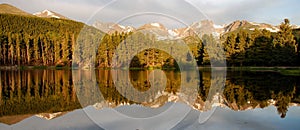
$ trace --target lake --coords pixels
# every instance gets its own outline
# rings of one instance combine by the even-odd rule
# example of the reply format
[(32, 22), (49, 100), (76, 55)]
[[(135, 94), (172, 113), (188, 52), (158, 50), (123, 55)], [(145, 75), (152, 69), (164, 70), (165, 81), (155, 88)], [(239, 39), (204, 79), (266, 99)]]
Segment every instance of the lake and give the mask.
[(300, 129), (297, 124), (300, 120), (300, 76), (293, 76), (283, 75), (275, 71), (226, 71), (218, 70), (212, 71), (208, 70), (196, 72), (187, 71), (166, 70), (162, 71), (158, 70), (72, 70), (60, 70), (30, 69), (28, 70), (0, 70), (0, 129), (74, 129), (97, 129), (101, 128), (106, 129), (167, 129), (171, 128), (176, 129), (220, 129), (224, 128), (233, 129)]

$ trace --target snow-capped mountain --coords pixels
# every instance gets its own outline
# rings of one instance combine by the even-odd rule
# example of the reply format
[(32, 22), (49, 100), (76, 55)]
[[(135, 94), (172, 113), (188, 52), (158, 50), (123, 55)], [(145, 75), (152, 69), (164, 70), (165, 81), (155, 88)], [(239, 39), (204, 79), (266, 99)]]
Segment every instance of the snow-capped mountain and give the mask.
[(244, 29), (253, 30), (257, 29), (260, 30), (265, 29), (271, 32), (278, 32), (279, 30), (280, 29), (276, 26), (273, 26), (269, 24), (263, 23), (249, 22), (244, 20), (240, 21), (238, 20), (236, 21), (235, 21), (229, 24), (225, 27), (225, 32), (229, 32), (239, 29)]
[(131, 32), (137, 30), (134, 27), (130, 26), (125, 26), (110, 22), (109, 23), (99, 22), (101, 21), (96, 21), (96, 22), (92, 24), (92, 26), (102, 31), (103, 32), (110, 34), (116, 32), (114, 31), (123, 32)]
[(38, 17), (53, 18), (64, 19), (68, 19), (68, 18), (55, 12), (49, 10), (45, 10), (41, 12), (37, 12), (32, 15), (34, 15)]
[(219, 25), (215, 25), (211, 20), (202, 20), (204, 21), (196, 22), (192, 23), (191, 25), (185, 28), (178, 29), (179, 31), (179, 37), (181, 37), (194, 36), (196, 35), (201, 37), (202, 35), (207, 34), (213, 34), (214, 36), (218, 36), (223, 33), (224, 33), (224, 26)]
[[(218, 25), (214, 23), (210, 20), (204, 20), (199, 22), (195, 22), (190, 25), (186, 27), (174, 29), (170, 29), (166, 28), (163, 24), (157, 22), (145, 24), (137, 28), (135, 28), (131, 26), (123, 26), (118, 24), (112, 23), (94, 22), (93, 26), (99, 29), (104, 32), (108, 33), (112, 33), (116, 31), (121, 32), (133, 32), (138, 31), (142, 32), (146, 34), (147, 33), (156, 35), (157, 39), (160, 40), (165, 40), (170, 39), (168, 40), (181, 39), (190, 36), (197, 36), (201, 37), (205, 34), (211, 34), (216, 37), (218, 37), (229, 32), (231, 32), (242, 29), (248, 30), (252, 31), (256, 29), (260, 30), (265, 29), (271, 32), (276, 32), (280, 31), (279, 26), (274, 26), (269, 24), (263, 23), (250, 22), (245, 20), (240, 20), (234, 21), (231, 23), (222, 25)], [(295, 29), (300, 28), (300, 26), (295, 25), (291, 25), (293, 29)]]
[(151, 23), (145, 24), (139, 27), (138, 30), (147, 29), (154, 29), (167, 30), (167, 29), (164, 25), (160, 23), (154, 22), (155, 23)]
[(163, 24), (159, 23), (155, 22), (157, 23), (153, 23), (145, 24), (141, 26), (136, 30), (142, 32), (145, 34), (152, 34), (156, 35), (157, 39), (161, 40), (172, 39), (173, 39), (175, 35), (176, 38), (177, 33), (171, 30), (168, 30)]
[(180, 37), (184, 37), (193, 35), (197, 35), (196, 34), (201, 37), (204, 34), (212, 34), (217, 37), (218, 36), (225, 34), (229, 32), (235, 31), (241, 29), (250, 30), (252, 31), (256, 29), (260, 30), (265, 29), (271, 32), (277, 32), (279, 31), (279, 27), (264, 23), (260, 23), (250, 22), (243, 20), (242, 21), (238, 20), (228, 24), (222, 25), (217, 25), (212, 22), (213, 21), (207, 20), (203, 20), (205, 21), (196, 22), (190, 25), (189, 27), (183, 28), (179, 31), (179, 35)]

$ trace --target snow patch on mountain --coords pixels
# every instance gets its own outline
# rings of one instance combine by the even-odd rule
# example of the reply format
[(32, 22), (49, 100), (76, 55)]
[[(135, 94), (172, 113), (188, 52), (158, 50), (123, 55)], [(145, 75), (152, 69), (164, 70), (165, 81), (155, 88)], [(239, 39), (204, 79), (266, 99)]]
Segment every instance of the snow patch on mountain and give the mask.
[(97, 21), (93, 23), (92, 26), (106, 33), (111, 34), (115, 32), (115, 31), (122, 32), (131, 32), (135, 30), (135, 28), (130, 26), (126, 26), (110, 22), (108, 23)]
[(259, 23), (251, 22), (249, 22), (250, 24), (258, 26), (261, 25)]
[[(97, 23), (99, 24), (94, 24), (93, 26), (103, 31), (103, 32), (107, 32), (108, 30), (108, 33), (117, 31), (120, 32), (129, 32), (142, 31), (146, 34), (147, 33), (154, 34), (158, 40), (172, 40), (181, 39), (190, 36), (195, 36), (202, 37), (202, 35), (207, 34), (211, 34), (215, 37), (218, 37), (226, 33), (238, 30), (239, 29), (245, 29), (253, 31), (256, 29), (260, 30), (265, 29), (271, 32), (276, 32), (280, 31), (279, 26), (274, 26), (269, 24), (263, 23), (250, 22), (245, 20), (238, 20), (228, 24), (219, 25), (210, 20), (204, 20), (199, 22), (195, 22), (188, 26), (181, 28), (174, 29), (170, 29), (166, 28), (163, 24), (156, 22), (148, 23), (141, 26), (137, 28), (136, 29), (130, 26), (125, 26), (116, 24), (108, 23), (104, 23), (100, 24), (101, 22)], [(293, 25), (292, 28), (299, 28), (299, 26)]]
[(126, 26), (124, 30), (126, 31), (124, 32), (131, 32), (135, 30), (132, 26)]
[(170, 35), (174, 37), (178, 36), (179, 34), (173, 30), (168, 30), (169, 35)]
[(67, 19), (67, 18), (59, 14), (52, 11), (46, 9), (46, 10), (41, 11), (43, 12), (37, 12), (32, 14), (38, 17), (55, 18), (59, 18), (58, 19), (64, 18), (62, 19)]
[(127, 27), (120, 25), (118, 25), (120, 28), (125, 29)]
[(213, 27), (217, 29), (221, 29), (225, 27), (221, 25), (218, 25), (214, 24)]
[(278, 32), (280, 30), (277, 28), (263, 28), (261, 29), (265, 29), (271, 32)]
[(156, 27), (160, 27), (162, 26), (158, 23), (151, 23), (151, 25)]

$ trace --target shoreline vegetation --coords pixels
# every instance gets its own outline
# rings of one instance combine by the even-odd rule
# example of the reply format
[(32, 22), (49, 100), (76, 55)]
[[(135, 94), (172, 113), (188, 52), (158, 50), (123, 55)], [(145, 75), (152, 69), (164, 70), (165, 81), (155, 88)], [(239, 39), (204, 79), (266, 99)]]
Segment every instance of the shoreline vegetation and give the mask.
[[(262, 66), (256, 67), (258, 66), (236, 67), (220, 67), (202, 66), (198, 66), (198, 70), (201, 71), (211, 71), (211, 69), (222, 70), (226, 69), (228, 71), (269, 71), (278, 72), (284, 75), (299, 76), (300, 76), (300, 66), (267, 66)], [(40, 69), (51, 69), (62, 70), (60, 69), (69, 70), (75, 70), (79, 68), (73, 68), (69, 66), (0, 66), (0, 70), (21, 70)], [(168, 71), (171, 70), (176, 70), (174, 71), (180, 70), (180, 69), (173, 67), (156, 67), (158, 68), (152, 67), (145, 68), (137, 67), (131, 67), (128, 69), (133, 71), (136, 70), (150, 70), (159, 69)], [(112, 70), (114, 69), (129, 70), (125, 68), (120, 68), (100, 67), (96, 67), (92, 69), (101, 70)]]
[[(241, 28), (237, 30), (223, 34), (218, 38), (209, 33), (199, 37), (196, 32), (192, 33), (178, 41), (169, 39), (163, 40), (158, 39), (155, 34), (136, 32), (116, 32), (109, 34), (103, 32), (93, 27), (79, 22), (68, 20), (30, 17), (7, 14), (0, 14), (0, 22), (2, 25), (0, 28), (0, 70), (45, 69), (77, 69), (77, 67), (85, 69), (93, 68), (98, 69), (109, 69), (118, 68), (123, 69), (131, 58), (129, 70), (150, 70), (154, 69), (173, 70), (179, 70), (179, 65), (183, 66), (187, 69), (193, 66), (191, 63), (195, 60), (199, 69), (205, 71), (211, 69), (211, 63), (222, 63), (226, 62), (226, 69), (233, 71), (249, 70), (254, 71), (278, 71), (285, 74), (299, 75), (300, 59), (300, 29), (293, 29), (290, 24), (290, 20), (286, 19), (281, 24), (278, 32), (271, 32), (267, 30), (253, 29), (255, 30), (245, 29)], [(185, 49), (176, 42), (183, 41), (187, 47)], [(142, 48), (150, 43), (152, 48)], [(224, 49), (224, 54), (218, 52)], [(164, 50), (156, 49), (158, 48), (164, 48)], [(25, 26), (20, 26), (20, 23)]]

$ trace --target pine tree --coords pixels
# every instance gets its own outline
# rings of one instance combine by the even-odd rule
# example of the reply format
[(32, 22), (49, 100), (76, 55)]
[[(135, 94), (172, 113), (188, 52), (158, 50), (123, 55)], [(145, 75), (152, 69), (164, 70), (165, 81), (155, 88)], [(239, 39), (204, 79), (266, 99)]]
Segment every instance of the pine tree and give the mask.
[(20, 43), (21, 45), (20, 37), (17, 33), (16, 35), (16, 53), (17, 59), (17, 63), (20, 67), (21, 61), (21, 50), (22, 52), (21, 47)]
[(278, 59), (277, 64), (286, 65), (292, 65), (296, 64), (297, 51), (297, 47), (296, 42), (292, 33), (292, 29), (290, 25), (290, 23), (288, 19), (285, 19), (283, 23), (282, 22), (280, 26), (280, 30), (278, 33), (275, 37), (273, 41), (273, 43), (275, 48), (275, 52), (274, 56)]
[(13, 36), (10, 32), (8, 35), (8, 41), (9, 51), (9, 55), (8, 56), (10, 60), (10, 64), (13, 65), (14, 65), (14, 55), (15, 57), (14, 50)]
[(70, 56), (70, 48), (71, 50), (70, 43), (70, 39), (69, 34), (67, 31), (65, 34), (64, 42), (63, 40), (62, 47), (62, 61), (65, 62), (69, 61), (70, 59), (69, 60)]
[(27, 64), (27, 65), (30, 64), (31, 64), (31, 52), (32, 54), (31, 47), (30, 36), (27, 34), (25, 34), (25, 38), (24, 36), (25, 40), (26, 50)]

